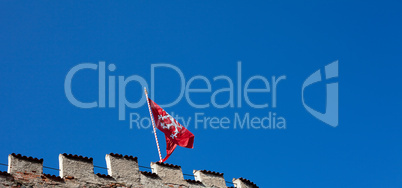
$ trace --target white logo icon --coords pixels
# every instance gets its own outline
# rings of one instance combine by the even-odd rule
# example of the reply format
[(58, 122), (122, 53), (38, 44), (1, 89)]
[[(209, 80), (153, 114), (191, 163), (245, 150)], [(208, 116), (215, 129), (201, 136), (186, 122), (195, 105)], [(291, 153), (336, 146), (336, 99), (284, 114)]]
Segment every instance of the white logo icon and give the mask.
[[(304, 100), (304, 89), (308, 86), (322, 81), (322, 77), (321, 70), (318, 70), (308, 77), (303, 84), (302, 89), (302, 102), (307, 111), (315, 117), (320, 120), (334, 127), (338, 126), (338, 82), (328, 83), (326, 85), (326, 108), (325, 113), (318, 112), (307, 105)], [(338, 77), (338, 61), (335, 61), (325, 66), (325, 80), (327, 80)]]

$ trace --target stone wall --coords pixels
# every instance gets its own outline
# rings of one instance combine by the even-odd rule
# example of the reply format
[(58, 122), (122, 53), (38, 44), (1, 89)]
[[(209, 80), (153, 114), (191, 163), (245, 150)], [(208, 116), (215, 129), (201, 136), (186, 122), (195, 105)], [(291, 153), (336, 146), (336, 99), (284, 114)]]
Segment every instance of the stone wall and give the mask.
[[(222, 188), (226, 188), (226, 184), (223, 173), (215, 172), (204, 170), (193, 170), (194, 180), (185, 180), (180, 166), (171, 164), (157, 162), (151, 164), (152, 172), (140, 171), (137, 157), (130, 156), (111, 153), (106, 155), (106, 160), (108, 175), (98, 174), (94, 173), (93, 159), (91, 158), (68, 154), (59, 154), (59, 167), (60, 172), (59, 176), (43, 174), (43, 159), (39, 159), (15, 154), (8, 155), (8, 172), (0, 172), (0, 187), (122, 187), (151, 188), (155, 187), (178, 188), (203, 188), (207, 187)], [(249, 180), (242, 178), (233, 178), (234, 187), (241, 188), (254, 188), (258, 186)]]

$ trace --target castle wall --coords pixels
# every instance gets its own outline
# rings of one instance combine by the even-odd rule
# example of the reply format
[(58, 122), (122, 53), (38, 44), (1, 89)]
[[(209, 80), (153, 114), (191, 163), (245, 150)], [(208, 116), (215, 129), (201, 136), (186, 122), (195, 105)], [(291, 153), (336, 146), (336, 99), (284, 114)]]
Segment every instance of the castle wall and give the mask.
[[(194, 180), (185, 180), (180, 166), (171, 164), (157, 162), (150, 165), (153, 172), (140, 171), (137, 157), (130, 156), (111, 153), (105, 156), (107, 166), (108, 174), (94, 174), (94, 167), (92, 158), (68, 154), (59, 154), (59, 164), (60, 172), (58, 176), (43, 174), (43, 159), (39, 159), (15, 154), (8, 155), (8, 172), (0, 172), (0, 187), (99, 187), (128, 187), (151, 188), (155, 187), (178, 188), (203, 188), (207, 187), (226, 188), (226, 182), (222, 173), (204, 170), (193, 170)], [(238, 188), (254, 188), (259, 186), (246, 179), (242, 178), (234, 179), (233, 180), (234, 186)]]

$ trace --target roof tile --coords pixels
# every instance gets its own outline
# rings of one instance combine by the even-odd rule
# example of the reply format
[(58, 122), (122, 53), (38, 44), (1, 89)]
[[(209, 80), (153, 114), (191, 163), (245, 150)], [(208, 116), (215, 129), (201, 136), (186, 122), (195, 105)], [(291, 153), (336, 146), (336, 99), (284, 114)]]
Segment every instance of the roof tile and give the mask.
[(34, 158), (30, 156), (29, 157), (21, 155), (22, 154), (18, 154), (12, 153), (11, 155), (19, 159), (25, 160), (37, 163), (43, 163), (43, 159)]
[(86, 157), (79, 155), (80, 156), (76, 155), (69, 154), (63, 153), (65, 154), (61, 154), (67, 158), (76, 160), (80, 160), (86, 162), (91, 162), (91, 163), (93, 162), (93, 158), (91, 157), (87, 158), (89, 157)]
[(146, 176), (154, 178), (158, 178), (159, 176), (155, 173), (144, 171), (140, 171), (141, 173), (142, 174)]
[(205, 170), (201, 170), (201, 172), (208, 174), (219, 176), (223, 176), (223, 173), (216, 172), (212, 171)]
[(256, 184), (249, 180), (241, 177), (239, 179), (244, 182), (250, 185), (255, 188), (259, 188)]
[(96, 175), (99, 177), (104, 178), (113, 179), (113, 177), (109, 175), (97, 173)]
[(188, 183), (195, 184), (203, 184), (201, 181), (189, 179), (184, 180), (188, 182)]
[(182, 167), (180, 166), (171, 164), (160, 162), (156, 162), (156, 164), (168, 167), (180, 169)]
[(131, 154), (130, 156), (126, 155), (123, 156), (122, 154), (112, 153), (108, 154), (114, 157), (120, 158), (124, 158), (130, 160), (138, 162), (138, 158), (137, 157), (133, 157)]
[(43, 174), (43, 176), (49, 179), (51, 179), (57, 181), (64, 181), (64, 179), (58, 176), (47, 174)]

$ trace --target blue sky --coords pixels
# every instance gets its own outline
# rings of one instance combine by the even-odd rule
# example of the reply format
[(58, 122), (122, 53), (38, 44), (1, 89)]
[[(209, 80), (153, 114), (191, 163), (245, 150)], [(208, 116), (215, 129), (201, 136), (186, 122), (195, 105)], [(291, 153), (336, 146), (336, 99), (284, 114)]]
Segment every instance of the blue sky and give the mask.
[[(111, 152), (138, 156), (140, 165), (149, 166), (150, 162), (158, 160), (155, 141), (150, 129), (130, 129), (129, 121), (119, 121), (117, 107), (82, 109), (71, 104), (65, 95), (64, 82), (67, 74), (73, 67), (82, 63), (98, 64), (102, 60), (108, 65), (112, 63), (116, 66), (115, 72), (108, 72), (106, 76), (142, 76), (150, 85), (151, 75), (151, 64), (168, 63), (179, 68), (188, 80), (197, 75), (205, 76), (212, 83), (212, 91), (228, 86), (224, 82), (212, 81), (215, 76), (226, 75), (236, 81), (237, 62), (242, 61), (242, 85), (250, 76), (259, 75), (267, 77), (286, 75), (286, 79), (277, 87), (277, 107), (258, 109), (248, 106), (242, 97), (242, 107), (218, 109), (213, 107), (198, 109), (191, 106), (184, 98), (177, 104), (164, 110), (187, 117), (193, 117), (195, 113), (203, 113), (207, 116), (222, 117), (233, 117), (234, 113), (263, 117), (271, 111), (286, 119), (286, 130), (260, 129), (201, 129), (191, 125), (187, 128), (195, 135), (194, 149), (178, 148), (167, 162), (182, 166), (184, 173), (191, 174), (193, 169), (204, 169), (222, 172), (228, 182), (233, 178), (246, 177), (261, 187), (402, 187), (401, 101), (400, 75), (402, 58), (401, 2), (395, 1), (305, 1), (259, 1), (255, 2), (235, 1), (178, 1), (170, 2), (122, 1), (118, 3), (91, 1), (81, 2), (59, 1), (30, 2), (2, 1), (0, 7), (0, 114), (1, 138), (0, 163), (7, 163), (7, 155), (14, 152), (45, 159), (44, 165), (58, 168), (58, 153), (69, 153), (93, 157), (95, 165), (106, 166), (104, 156)], [(336, 129), (322, 122), (307, 112), (301, 101), (301, 86), (308, 76), (335, 60), (339, 60), (339, 123)], [(156, 72), (154, 101), (159, 104), (171, 101), (178, 96), (180, 83), (176, 71), (161, 68)], [(98, 75), (97, 71), (85, 70), (74, 75), (72, 90), (75, 96), (83, 101), (94, 101), (98, 99)], [(325, 109), (325, 83), (320, 83), (305, 92), (307, 104), (321, 112)], [(127, 100), (134, 102), (139, 100), (143, 93), (140, 83), (132, 82), (125, 87)], [(249, 95), (254, 103), (271, 103), (271, 94), (259, 93)], [(193, 102), (208, 103), (212, 93), (192, 94)], [(127, 113), (137, 113), (142, 117), (149, 117), (147, 105), (134, 109), (127, 108)], [(205, 88), (204, 82), (194, 82), (194, 88)], [(228, 97), (223, 94), (217, 101), (224, 103)], [(252, 87), (258, 88), (264, 86), (257, 80)], [(163, 134), (158, 132), (163, 150), (164, 144)], [(45, 173), (58, 174), (54, 170), (45, 169)], [(107, 173), (102, 168), (94, 172)], [(0, 170), (7, 170), (4, 165)]]

